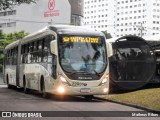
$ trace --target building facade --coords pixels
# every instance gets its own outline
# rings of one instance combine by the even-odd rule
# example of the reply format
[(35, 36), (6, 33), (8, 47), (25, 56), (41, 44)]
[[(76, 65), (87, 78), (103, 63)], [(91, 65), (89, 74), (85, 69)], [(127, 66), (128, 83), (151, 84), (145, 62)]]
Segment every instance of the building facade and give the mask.
[[(84, 1), (78, 2), (82, 4), (76, 4), (73, 0), (38, 0), (36, 4), (34, 3), (27, 5), (29, 4), (23, 4), (19, 6), (15, 6), (12, 10), (9, 9), (4, 11), (0, 11), (0, 29), (5, 33), (17, 32), (21, 30), (25, 30), (27, 32), (32, 33), (48, 25), (55, 24), (68, 24), (81, 25), (82, 20), (81, 17), (83, 17), (83, 12), (79, 12), (80, 11), (82, 11), (83, 7), (83, 2)], [(77, 9), (78, 12), (74, 13), (75, 7), (74, 9), (73, 5), (75, 6), (77, 5), (78, 11)], [(76, 15), (76, 18), (80, 18), (73, 21), (72, 20), (75, 15)]]
[[(93, 27), (98, 30), (106, 30), (111, 33), (112, 37), (118, 37), (126, 35), (130, 35), (145, 36), (159, 34), (160, 32), (160, 24), (159, 26), (160, 20), (160, 0), (112, 0), (112, 2), (109, 1), (111, 0), (85, 0), (84, 3), (85, 8), (84, 9), (84, 18), (85, 24), (90, 24), (94, 23)], [(102, 13), (102, 9), (103, 11), (107, 11)], [(93, 17), (91, 16), (99, 16), (97, 17)], [(89, 13), (92, 12), (92, 14)], [(112, 15), (112, 16), (109, 15), (113, 14)], [(88, 3), (90, 2), (91, 4)], [(111, 22), (106, 22), (109, 21)], [(94, 24), (96, 23), (97, 25)]]
[(130, 35), (144, 36), (148, 36), (158, 34), (160, 33), (160, 24), (159, 26), (160, 18), (160, 0), (120, 0), (122, 1), (117, 0), (116, 3), (116, 21), (115, 19), (116, 27), (115, 32), (117, 37), (123, 36), (132, 34)]
[(84, 3), (83, 5), (84, 1), (85, 0), (69, 0), (69, 1), (71, 5), (71, 24), (74, 25), (82, 25), (83, 17), (83, 10), (84, 6), (83, 8)]
[(114, 33), (115, 29), (114, 27), (115, 21), (115, 9), (114, 11), (113, 6), (115, 6), (115, 4), (116, 4), (114, 0), (84, 0), (84, 25), (92, 28), (99, 31), (104, 31), (106, 30), (114, 36), (115, 32)]

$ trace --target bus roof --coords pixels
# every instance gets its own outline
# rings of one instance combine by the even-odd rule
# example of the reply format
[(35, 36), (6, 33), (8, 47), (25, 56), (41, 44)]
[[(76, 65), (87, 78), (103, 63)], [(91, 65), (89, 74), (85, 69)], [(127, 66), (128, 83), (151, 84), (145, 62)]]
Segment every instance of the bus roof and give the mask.
[(90, 28), (88, 28), (84, 26), (80, 26), (66, 25), (56, 25), (52, 26), (49, 26), (50, 29), (58, 33), (59, 34), (64, 34), (79, 35), (84, 35), (89, 36), (87, 35), (98, 36), (103, 36), (103, 33), (101, 32), (96, 31)]
[(18, 46), (19, 40), (16, 41), (6, 46), (5, 49), (6, 50), (15, 46)]
[[(93, 36), (103, 36), (105, 35), (101, 32), (96, 31), (85, 27), (84, 26), (80, 26), (66, 25), (52, 25), (45, 27), (42, 29), (29, 35), (25, 37), (21, 40), (23, 44), (24, 43), (27, 42), (34, 38), (35, 37), (42, 36), (42, 32), (43, 34), (47, 33), (51, 32), (50, 33), (54, 31), (55, 32), (58, 34), (74, 35), (78, 35)], [(10, 44), (5, 47), (5, 50), (9, 49), (13, 47), (18, 46), (19, 40), (16, 41)]]

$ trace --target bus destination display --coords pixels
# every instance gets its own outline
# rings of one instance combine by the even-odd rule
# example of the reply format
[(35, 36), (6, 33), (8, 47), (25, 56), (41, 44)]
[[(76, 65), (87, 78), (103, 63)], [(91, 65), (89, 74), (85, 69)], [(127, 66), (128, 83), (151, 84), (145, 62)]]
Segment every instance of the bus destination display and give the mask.
[(95, 37), (76, 37), (70, 36), (72, 37), (63, 37), (63, 42), (80, 42), (85, 43), (83, 42), (90, 43), (99, 43), (99, 38)]

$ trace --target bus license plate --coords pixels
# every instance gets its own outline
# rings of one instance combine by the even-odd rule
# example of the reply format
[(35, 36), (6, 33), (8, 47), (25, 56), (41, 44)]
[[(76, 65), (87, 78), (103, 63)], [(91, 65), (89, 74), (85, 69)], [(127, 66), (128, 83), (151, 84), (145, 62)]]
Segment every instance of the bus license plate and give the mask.
[(89, 93), (91, 91), (90, 88), (81, 88), (80, 91), (82, 93)]

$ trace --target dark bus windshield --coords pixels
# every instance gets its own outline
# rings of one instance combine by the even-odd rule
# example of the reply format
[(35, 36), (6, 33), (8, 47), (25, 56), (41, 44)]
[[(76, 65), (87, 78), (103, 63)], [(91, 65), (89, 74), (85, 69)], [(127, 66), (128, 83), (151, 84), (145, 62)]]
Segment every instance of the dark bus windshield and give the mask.
[(60, 63), (62, 68), (65, 72), (74, 73), (81, 73), (94, 74), (98, 74), (104, 72), (105, 69), (107, 64), (107, 59), (106, 54), (105, 41), (103, 37), (90, 37), (72, 36), (62, 36), (64, 37), (60, 37), (59, 44), (59, 49)]

